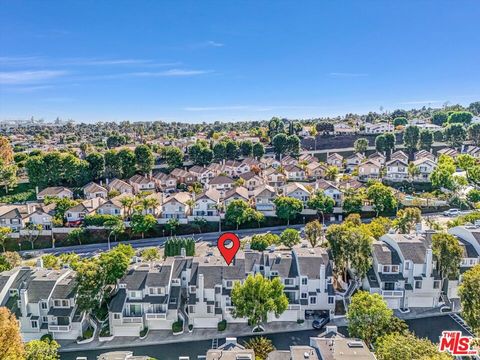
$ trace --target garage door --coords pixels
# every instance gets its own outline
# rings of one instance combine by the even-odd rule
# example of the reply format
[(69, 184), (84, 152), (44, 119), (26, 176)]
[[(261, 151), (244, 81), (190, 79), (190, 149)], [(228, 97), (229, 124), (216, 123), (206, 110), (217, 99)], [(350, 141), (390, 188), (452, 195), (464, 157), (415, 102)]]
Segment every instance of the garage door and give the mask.
[(138, 326), (118, 326), (114, 327), (114, 335), (117, 336), (139, 336), (140, 331), (140, 327)]
[(421, 307), (419, 308), (426, 307), (433, 307), (433, 298), (431, 297), (410, 297), (408, 301), (409, 308), (410, 307)]
[(398, 298), (385, 298), (385, 300), (389, 308), (393, 309), (397, 309), (400, 308), (400, 299)]

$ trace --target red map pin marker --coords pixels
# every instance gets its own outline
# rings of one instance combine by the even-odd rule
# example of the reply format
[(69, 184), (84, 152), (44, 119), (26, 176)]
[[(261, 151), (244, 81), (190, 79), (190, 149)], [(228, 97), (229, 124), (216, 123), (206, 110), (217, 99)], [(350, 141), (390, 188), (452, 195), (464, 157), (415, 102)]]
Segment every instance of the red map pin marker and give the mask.
[[(228, 232), (223, 234), (218, 238), (217, 245), (218, 249), (228, 265), (231, 263), (234, 258), (240, 247), (240, 241), (237, 235), (233, 233)], [(231, 241), (231, 246), (227, 247), (226, 248), (225, 243)]]

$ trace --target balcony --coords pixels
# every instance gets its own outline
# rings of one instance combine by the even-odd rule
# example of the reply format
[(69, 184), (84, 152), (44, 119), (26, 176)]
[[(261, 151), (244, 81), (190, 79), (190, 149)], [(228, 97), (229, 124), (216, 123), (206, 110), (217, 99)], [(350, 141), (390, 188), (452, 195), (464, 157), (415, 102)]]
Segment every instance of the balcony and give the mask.
[(382, 290), (381, 295), (384, 297), (392, 297), (396, 298), (399, 297), (403, 297), (403, 290)]
[(145, 319), (148, 320), (162, 320), (166, 319), (166, 313), (146, 313), (145, 315)]
[(130, 324), (143, 323), (143, 317), (136, 317), (130, 316), (132, 317), (124, 317), (122, 321), (125, 324)]
[(57, 325), (49, 324), (48, 327), (48, 331), (51, 332), (67, 332), (71, 331), (71, 325)]

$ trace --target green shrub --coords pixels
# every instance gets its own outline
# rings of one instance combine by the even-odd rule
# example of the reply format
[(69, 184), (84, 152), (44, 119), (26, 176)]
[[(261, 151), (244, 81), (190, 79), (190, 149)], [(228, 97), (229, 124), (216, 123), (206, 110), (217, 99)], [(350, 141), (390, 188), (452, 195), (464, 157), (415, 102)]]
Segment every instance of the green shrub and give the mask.
[(94, 330), (92, 327), (90, 327), (86, 329), (83, 333), (83, 340), (85, 340), (91, 338), (93, 336)]
[(183, 329), (183, 321), (179, 320), (172, 324), (172, 331), (175, 333), (181, 332)]
[(53, 338), (51, 334), (45, 334), (39, 339), (42, 341), (52, 341)]
[(225, 330), (227, 326), (227, 321), (225, 320), (223, 320), (219, 322), (217, 326), (218, 331), (223, 331)]
[(303, 324), (304, 322), (304, 320), (302, 319), (298, 319), (297, 322), (297, 324)]
[(148, 331), (148, 327), (144, 327), (144, 328), (145, 329), (141, 330), (140, 335), (140, 337), (144, 337), (147, 333)]
[(112, 220), (114, 221), (119, 219), (119, 217), (114, 215), (104, 214), (96, 214), (92, 215), (89, 215), (85, 216), (84, 221), (85, 225), (88, 226), (103, 226), (105, 222)]

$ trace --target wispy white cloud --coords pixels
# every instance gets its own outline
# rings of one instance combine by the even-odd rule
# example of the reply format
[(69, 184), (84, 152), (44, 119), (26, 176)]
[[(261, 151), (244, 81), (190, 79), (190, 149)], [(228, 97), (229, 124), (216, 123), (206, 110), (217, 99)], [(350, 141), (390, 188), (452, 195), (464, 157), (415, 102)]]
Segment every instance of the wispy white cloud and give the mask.
[[(211, 73), (214, 71), (210, 70), (204, 70), (182, 69), (171, 69), (163, 71), (155, 72), (138, 72), (123, 74), (123, 75), (127, 76), (140, 77), (184, 77), (201, 75)], [(118, 75), (122, 76), (122, 74)]]
[(193, 44), (190, 45), (190, 47), (194, 49), (205, 48), (217, 48), (226, 46), (223, 43), (211, 40), (206, 41)]
[(370, 75), (366, 73), (359, 73), (341, 72), (331, 72), (330, 74), (329, 72), (329, 76), (339, 78), (350, 78), (363, 77), (367, 77)]
[(57, 70), (40, 70), (38, 71), (20, 71), (4, 72), (0, 72), (0, 84), (25, 84), (34, 83), (40, 81), (50, 80), (64, 76), (69, 73), (67, 71)]
[(30, 86), (17, 86), (9, 87), (9, 88), (5, 90), (11, 93), (30, 93), (38, 91), (46, 90), (54, 88), (53, 86), (49, 85), (34, 85)]

